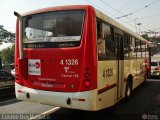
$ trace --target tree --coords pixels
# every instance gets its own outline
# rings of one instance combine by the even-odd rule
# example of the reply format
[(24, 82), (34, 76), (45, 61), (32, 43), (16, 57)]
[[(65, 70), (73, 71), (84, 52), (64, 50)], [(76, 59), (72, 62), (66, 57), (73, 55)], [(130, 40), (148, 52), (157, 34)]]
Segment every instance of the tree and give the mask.
[[(9, 47), (5, 49), (4, 48), (1, 52), (0, 50), (0, 57), (2, 61), (2, 62), (4, 65), (13, 63), (14, 61), (14, 45), (11, 47)], [(15, 34), (7, 31), (7, 30), (3, 28), (3, 25), (0, 25), (0, 40), (2, 40), (6, 39), (11, 40), (12, 38), (12, 41), (15, 37)]]
[(9, 47), (5, 49), (4, 49), (0, 52), (0, 56), (2, 60), (2, 63), (5, 65), (10, 64), (14, 62), (14, 51), (15, 45), (11, 46), (13, 47)]
[(3, 25), (0, 25), (0, 39), (7, 39), (5, 38), (13, 39), (15, 36), (15, 34), (7, 31), (7, 30), (3, 28)]
[(145, 39), (150, 41), (151, 40), (149, 36), (147, 35), (149, 34), (143, 34), (142, 37), (145, 38)]

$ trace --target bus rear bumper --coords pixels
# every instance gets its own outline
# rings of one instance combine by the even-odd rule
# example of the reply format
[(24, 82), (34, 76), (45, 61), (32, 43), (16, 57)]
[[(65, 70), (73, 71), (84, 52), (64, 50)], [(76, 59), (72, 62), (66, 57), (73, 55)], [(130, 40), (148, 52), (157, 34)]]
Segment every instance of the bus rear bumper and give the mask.
[(95, 111), (96, 109), (96, 97), (97, 89), (88, 91), (80, 92), (73, 92), (75, 93), (67, 92), (57, 92), (47, 91), (37, 90), (23, 86), (19, 85), (20, 84), (15, 83), (15, 86), (16, 98), (20, 100), (24, 100), (26, 101), (33, 102), (50, 105), (62, 107), (74, 109), (78, 109), (90, 111)]

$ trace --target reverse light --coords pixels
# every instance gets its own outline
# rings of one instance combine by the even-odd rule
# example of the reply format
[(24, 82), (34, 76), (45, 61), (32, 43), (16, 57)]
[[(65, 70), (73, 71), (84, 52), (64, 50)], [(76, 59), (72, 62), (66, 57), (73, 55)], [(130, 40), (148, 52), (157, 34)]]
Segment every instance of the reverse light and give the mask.
[(72, 88), (75, 88), (75, 85), (73, 84), (71, 84), (70, 87), (70, 88), (74, 89)]

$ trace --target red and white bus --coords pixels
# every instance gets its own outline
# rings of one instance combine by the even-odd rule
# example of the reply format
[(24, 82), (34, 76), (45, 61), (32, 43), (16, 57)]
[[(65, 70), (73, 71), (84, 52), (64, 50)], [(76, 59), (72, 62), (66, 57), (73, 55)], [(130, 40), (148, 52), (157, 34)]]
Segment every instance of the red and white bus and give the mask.
[(15, 87), (16, 95), (17, 99), (51, 105), (74, 109), (79, 109), (91, 111), (95, 111), (112, 106), (122, 99), (130, 97), (133, 90), (142, 83), (149, 73), (149, 55), (148, 46), (149, 42), (115, 21), (106, 15), (89, 5), (77, 5), (75, 6), (66, 6), (46, 8), (26, 13), (21, 15), (16, 12), (14, 13), (17, 17), (16, 32), (15, 59), (16, 82)]

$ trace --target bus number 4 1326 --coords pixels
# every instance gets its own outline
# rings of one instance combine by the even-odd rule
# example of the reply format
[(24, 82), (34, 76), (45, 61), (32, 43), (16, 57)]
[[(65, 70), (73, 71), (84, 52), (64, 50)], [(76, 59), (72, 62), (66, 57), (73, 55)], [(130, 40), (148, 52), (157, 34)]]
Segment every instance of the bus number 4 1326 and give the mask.
[(61, 59), (60, 63), (62, 66), (65, 65), (78, 65), (78, 59)]

